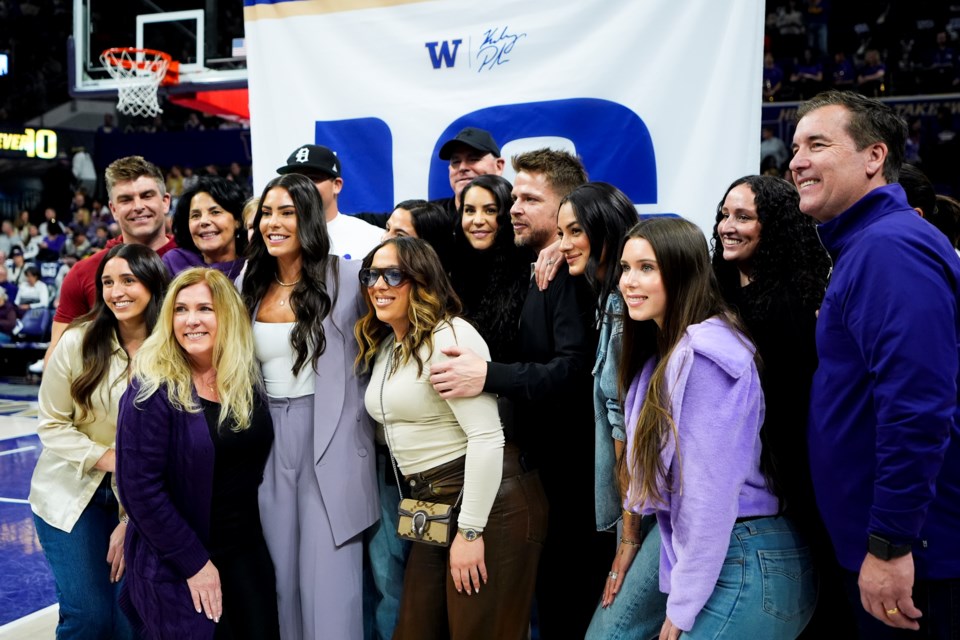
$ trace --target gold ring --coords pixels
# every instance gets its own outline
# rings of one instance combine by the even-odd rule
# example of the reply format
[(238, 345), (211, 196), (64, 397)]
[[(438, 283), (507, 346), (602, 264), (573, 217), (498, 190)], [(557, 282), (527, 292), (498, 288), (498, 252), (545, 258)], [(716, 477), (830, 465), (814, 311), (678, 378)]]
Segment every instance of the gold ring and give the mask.
[(898, 613), (899, 613), (899, 608), (895, 607), (891, 609), (887, 609), (886, 612), (889, 615), (894, 615)]

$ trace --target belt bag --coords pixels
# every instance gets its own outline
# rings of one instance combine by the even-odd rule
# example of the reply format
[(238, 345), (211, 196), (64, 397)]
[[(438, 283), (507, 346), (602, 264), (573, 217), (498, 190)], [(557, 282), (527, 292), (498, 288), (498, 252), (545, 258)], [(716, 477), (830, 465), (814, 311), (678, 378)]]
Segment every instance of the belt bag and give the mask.
[(455, 506), (438, 503), (422, 501), (410, 498), (405, 498), (401, 500), (398, 510), (399, 518), (397, 533), (399, 538), (441, 547), (449, 547), (456, 529), (454, 520)]

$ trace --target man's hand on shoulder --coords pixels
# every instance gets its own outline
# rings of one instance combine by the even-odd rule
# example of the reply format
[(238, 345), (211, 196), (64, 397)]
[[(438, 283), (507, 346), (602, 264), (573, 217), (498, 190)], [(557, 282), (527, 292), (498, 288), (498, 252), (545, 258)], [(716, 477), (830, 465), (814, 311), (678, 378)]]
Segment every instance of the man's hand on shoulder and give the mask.
[(457, 346), (452, 346), (440, 350), (451, 359), (434, 364), (430, 368), (430, 381), (434, 388), (441, 397), (445, 399), (477, 396), (482, 393), (487, 373), (487, 362), (470, 349)]
[(888, 626), (915, 630), (919, 629), (918, 619), (922, 616), (922, 612), (916, 608), (912, 599), (912, 590), (914, 582), (914, 566), (912, 553), (888, 560), (883, 560), (867, 552), (860, 570), (859, 583), (862, 605), (866, 611)]

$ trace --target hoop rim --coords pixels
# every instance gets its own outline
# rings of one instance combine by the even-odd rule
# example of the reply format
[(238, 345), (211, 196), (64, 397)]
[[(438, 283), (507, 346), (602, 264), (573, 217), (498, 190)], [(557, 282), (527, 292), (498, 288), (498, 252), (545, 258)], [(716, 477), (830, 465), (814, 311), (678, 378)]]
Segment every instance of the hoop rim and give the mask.
[[(101, 62), (106, 66), (120, 66), (126, 69), (131, 69), (135, 66), (142, 69), (149, 68), (156, 64), (158, 57), (169, 65), (172, 61), (171, 55), (163, 51), (149, 48), (123, 47), (113, 47), (103, 51), (100, 56)], [(124, 53), (130, 54), (141, 53), (147, 56), (153, 56), (154, 60), (130, 61), (119, 56)]]

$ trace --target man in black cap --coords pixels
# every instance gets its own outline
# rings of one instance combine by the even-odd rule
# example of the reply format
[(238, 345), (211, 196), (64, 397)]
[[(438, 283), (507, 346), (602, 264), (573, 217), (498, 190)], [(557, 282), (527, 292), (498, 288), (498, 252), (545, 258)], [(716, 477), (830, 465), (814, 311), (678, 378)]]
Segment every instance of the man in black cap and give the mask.
[(438, 154), (440, 159), (449, 161), (449, 180), (454, 197), (432, 201), (443, 207), (454, 221), (459, 217), (457, 213), (460, 203), (460, 195), (466, 185), (477, 176), (489, 174), (502, 175), (505, 163), (504, 159), (500, 156), (500, 148), (488, 131), (473, 127), (465, 127), (453, 138), (445, 142), (441, 147)]
[(324, 146), (308, 144), (300, 147), (290, 154), (286, 165), (277, 169), (278, 174), (298, 173), (310, 178), (314, 183), (321, 198), (327, 225), (327, 230), (331, 240), (331, 252), (349, 260), (360, 260), (379, 243), (384, 231), (354, 216), (340, 213), (338, 207), (338, 196), (343, 187), (340, 160), (332, 150)]

